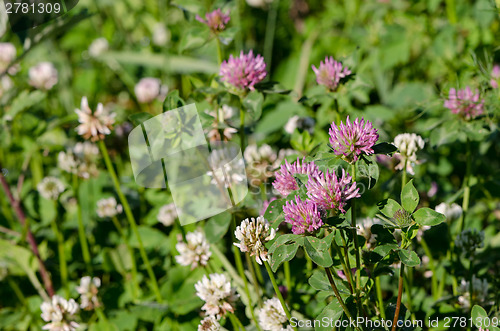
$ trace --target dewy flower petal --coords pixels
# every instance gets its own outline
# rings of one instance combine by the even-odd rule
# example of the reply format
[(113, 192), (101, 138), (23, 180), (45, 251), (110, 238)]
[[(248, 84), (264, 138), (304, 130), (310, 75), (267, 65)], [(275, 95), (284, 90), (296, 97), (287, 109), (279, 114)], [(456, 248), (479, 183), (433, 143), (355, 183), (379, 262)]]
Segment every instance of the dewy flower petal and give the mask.
[(239, 57), (234, 57), (230, 55), (229, 59), (221, 64), (219, 75), (221, 76), (221, 80), (231, 86), (238, 93), (244, 92), (248, 90), (252, 91), (255, 89), (254, 85), (262, 81), (267, 76), (265, 60), (261, 55), (254, 56), (252, 49), (247, 55), (241, 52)]
[(210, 29), (212, 32), (217, 33), (223, 31), (226, 27), (226, 26), (230, 19), (230, 16), (222, 12), (221, 9), (217, 9), (213, 11), (205, 14), (205, 20), (198, 15), (197, 14), (196, 19), (200, 22), (206, 24)]
[(476, 89), (474, 93), (468, 85), (465, 89), (456, 91), (453, 87), (449, 90), (449, 98), (444, 101), (444, 107), (450, 109), (452, 113), (456, 114), (463, 118), (467, 120), (470, 120), (484, 113), (484, 99), (480, 98), (480, 92)]
[(316, 80), (319, 85), (323, 85), (331, 91), (335, 91), (339, 84), (341, 79), (351, 74), (351, 71), (347, 67), (343, 67), (342, 63), (335, 61), (331, 56), (325, 58), (324, 62), (321, 62), (319, 68), (316, 68), (313, 64), (312, 68), (316, 75)]
[(309, 200), (303, 201), (299, 198), (301, 197), (296, 196), (295, 201), (287, 201), (283, 207), (283, 211), (285, 215), (285, 222), (286, 222), (292, 225), (292, 232), (295, 234), (299, 234), (312, 233), (320, 228), (323, 224), (320, 212), (317, 205), (312, 201)]
[(342, 176), (339, 178), (334, 171), (319, 172), (319, 175), (309, 177), (308, 183), (306, 184), (308, 197), (322, 209), (325, 210), (332, 210), (344, 213), (346, 212), (345, 207), (349, 199), (360, 197), (359, 188), (356, 188), (356, 182), (352, 182), (352, 177), (342, 169)]
[(176, 261), (181, 265), (186, 266), (191, 266), (191, 269), (195, 269), (196, 267), (203, 266), (207, 265), (209, 259), (211, 255), (210, 246), (206, 239), (205, 235), (201, 231), (197, 230), (193, 232), (187, 233), (186, 238), (187, 243), (182, 242), (176, 243), (176, 248), (180, 255), (175, 256)]
[(361, 154), (371, 155), (374, 152), (372, 148), (379, 138), (377, 131), (373, 126), (371, 122), (357, 118), (351, 123), (348, 115), (345, 124), (341, 122), (339, 126), (332, 123), (329, 132), (330, 137), (329, 141), (336, 155), (342, 155), (349, 163), (356, 162)]
[(92, 141), (96, 141), (104, 139), (105, 135), (110, 135), (112, 126), (115, 121), (115, 113), (108, 114), (100, 102), (97, 106), (97, 111), (92, 112), (88, 104), (87, 98), (83, 96), (81, 103), (81, 109), (76, 109), (75, 111), (78, 116), (78, 120), (80, 124), (76, 129), (78, 134), (80, 135), (85, 139), (89, 139)]
[(257, 263), (262, 264), (262, 261), (268, 261), (268, 252), (265, 243), (271, 240), (275, 237), (276, 233), (275, 229), (269, 227), (269, 223), (265, 220), (263, 216), (260, 216), (256, 219), (252, 218), (243, 220), (240, 225), (235, 229), (235, 238), (241, 242), (233, 244), (243, 252), (249, 252), (251, 256), (255, 256)]
[(314, 162), (307, 163), (304, 157), (301, 163), (298, 157), (297, 160), (291, 164), (285, 159), (285, 164), (281, 165), (280, 169), (275, 174), (275, 180), (272, 184), (275, 189), (282, 195), (285, 196), (289, 195), (293, 191), (299, 188), (295, 178), (294, 177), (295, 174), (304, 174), (310, 176), (316, 176), (319, 174), (319, 170)]

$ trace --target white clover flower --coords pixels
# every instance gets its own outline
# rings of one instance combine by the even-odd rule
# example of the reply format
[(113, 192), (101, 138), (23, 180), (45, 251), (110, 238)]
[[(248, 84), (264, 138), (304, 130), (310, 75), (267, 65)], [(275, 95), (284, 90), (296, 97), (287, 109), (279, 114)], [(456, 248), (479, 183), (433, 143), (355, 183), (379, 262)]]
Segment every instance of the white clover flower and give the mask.
[(53, 86), (57, 84), (58, 80), (58, 72), (52, 63), (48, 62), (42, 62), (29, 69), (29, 84), (38, 89), (45, 90), (50, 90)]
[(98, 292), (98, 289), (101, 285), (101, 280), (96, 277), (91, 278), (90, 276), (85, 276), (81, 278), (80, 285), (76, 289), (80, 296), (81, 302), (80, 307), (81, 309), (90, 310), (100, 306), (99, 300), (97, 296)]
[(103, 105), (99, 103), (95, 112), (92, 112), (88, 104), (87, 98), (83, 96), (81, 103), (81, 109), (76, 109), (75, 111), (78, 116), (78, 120), (80, 124), (76, 129), (78, 134), (82, 136), (85, 139), (91, 139), (91, 141), (96, 141), (104, 139), (104, 136), (111, 133), (111, 128), (115, 120), (114, 118), (116, 114), (112, 113), (108, 114), (105, 110)]
[(257, 263), (262, 264), (262, 261), (267, 261), (269, 260), (267, 247), (265, 247), (265, 243), (271, 240), (275, 237), (276, 233), (275, 229), (269, 227), (269, 223), (265, 220), (263, 216), (260, 216), (256, 219), (252, 218), (243, 220), (240, 225), (236, 228), (235, 233), (236, 238), (241, 242), (233, 244), (243, 252), (249, 252), (251, 256), (255, 256)]
[(219, 323), (215, 317), (211, 316), (207, 316), (201, 321), (199, 326), (198, 327), (198, 331), (217, 331), (221, 330), (221, 327)]
[[(4, 42), (0, 42), (0, 73), (3, 73), (15, 59), (17, 54), (17, 51), (15, 47), (12, 43)], [(15, 65), (17, 66), (12, 66), (8, 71), (11, 75), (15, 74), (19, 70), (19, 66)]]
[(165, 226), (169, 226), (173, 225), (177, 217), (177, 213), (174, 202), (163, 206), (160, 209), (157, 216), (157, 220)]
[(288, 321), (287, 317), (283, 308), (280, 302), (277, 298), (267, 299), (263, 304), (263, 307), (257, 311), (259, 322), (263, 329), (271, 331), (293, 330), (291, 326)]
[(215, 110), (207, 111), (209, 110), (205, 111), (211, 116), (220, 121), (218, 122), (223, 122), (230, 119), (235, 115), (236, 109), (226, 104), (225, 104), (221, 106), (223, 107), (218, 108), (217, 113)]
[(79, 308), (77, 303), (73, 299), (67, 300), (57, 295), (54, 295), (50, 302), (45, 302), (41, 304), (41, 309), (42, 313), (41, 316), (44, 321), (49, 323), (43, 326), (42, 330), (59, 331), (72, 331), (77, 329), (80, 325), (73, 320), (74, 315), (78, 312)]
[(247, 165), (247, 172), (252, 186), (258, 187), (260, 184), (265, 182), (274, 175), (274, 170), (279, 167), (280, 164), (286, 156), (290, 155), (296, 152), (288, 149), (284, 150), (280, 150), (277, 154), (268, 144), (264, 144), (258, 148), (256, 145), (250, 145), (245, 149), (244, 158)]
[(160, 23), (156, 23), (153, 29), (152, 39), (153, 43), (154, 44), (158, 46), (162, 46), (166, 45), (170, 38), (170, 32), (165, 28), (164, 24)]
[(358, 233), (364, 237), (365, 237), (367, 247), (369, 248), (375, 245), (376, 243), (376, 237), (377, 235), (372, 233), (371, 230), (372, 225), (376, 224), (380, 224), (380, 220), (373, 218), (364, 218), (359, 221)]
[(410, 174), (414, 175), (413, 165), (418, 163), (416, 153), (419, 150), (423, 149), (425, 144), (421, 136), (417, 135), (413, 133), (403, 133), (405, 134), (400, 134), (395, 137), (393, 144), (397, 147), (399, 151), (393, 155), (401, 162), (394, 168), (397, 170), (403, 170), (406, 162), (406, 171)]
[(214, 317), (218, 320), (228, 312), (234, 313), (234, 304), (238, 297), (235, 288), (231, 287), (231, 284), (224, 274), (210, 274), (208, 278), (205, 274), (202, 279), (195, 284), (196, 295), (206, 302), (202, 307), (206, 314)]
[[(488, 287), (489, 285), (487, 280), (478, 278), (474, 275), (472, 276), (473, 292), (474, 301), (479, 304), (486, 302), (488, 295)], [(459, 296), (458, 301), (461, 306), (466, 309), (470, 309), (470, 301), (471, 297), (470, 292), (470, 282), (463, 279), (460, 284), (459, 291), (463, 294)]]
[(102, 200), (97, 201), (97, 209), (96, 211), (98, 216), (102, 218), (109, 217), (113, 217), (122, 212), (124, 210), (123, 209), (122, 205), (118, 204), (115, 198), (113, 197), (109, 197), (111, 198), (100, 199)]
[(98, 154), (99, 156), (99, 149), (96, 144), (86, 141), (84, 142), (79, 142), (75, 144), (73, 151), (80, 159), (89, 160), (93, 160)]
[(57, 200), (59, 196), (65, 189), (65, 187), (63, 183), (58, 179), (54, 177), (46, 177), (37, 185), (37, 189), (41, 196), (47, 199), (52, 200)]
[(150, 103), (156, 99), (160, 100), (164, 99), (167, 92), (168, 92), (168, 88), (166, 86), (162, 86), (161, 82), (158, 78), (147, 77), (141, 79), (135, 86), (134, 90), (138, 101), (141, 103)]
[(216, 110), (206, 110), (205, 112), (214, 118), (212, 126), (207, 135), (210, 141), (221, 141), (220, 132), (221, 129), (224, 137), (228, 140), (232, 139), (233, 134), (237, 132), (238, 130), (234, 128), (230, 127), (225, 127), (223, 128), (219, 126), (220, 123), (224, 123), (233, 117), (236, 111), (236, 109), (225, 104)]
[(197, 230), (196, 231), (187, 233), (186, 236), (187, 243), (181, 242), (176, 243), (176, 248), (180, 255), (175, 256), (176, 261), (181, 265), (186, 266), (191, 266), (191, 269), (195, 269), (196, 267), (203, 266), (207, 265), (209, 259), (211, 255), (210, 246), (206, 239), (205, 235), (201, 231)]
[(11, 89), (14, 85), (12, 81), (9, 76), (5, 75), (0, 78), (0, 98), (2, 97), (4, 93)]
[(244, 176), (244, 162), (241, 158), (235, 162), (233, 160), (237, 153), (236, 148), (229, 148), (215, 149), (209, 154), (208, 161), (211, 167), (215, 171), (208, 171), (206, 175), (212, 177), (211, 183), (215, 185), (223, 184), (227, 188), (245, 181), (247, 176)]
[(447, 220), (452, 221), (457, 219), (461, 217), (463, 210), (462, 212), (462, 207), (455, 203), (449, 204), (443, 202), (436, 206), (435, 209), (436, 212), (443, 214), (446, 216)]
[(89, 47), (88, 51), (90, 56), (93, 57), (97, 57), (109, 50), (109, 44), (106, 38), (98, 38), (93, 41)]
[(58, 167), (62, 170), (69, 173), (76, 174), (78, 169), (78, 162), (73, 154), (74, 153), (61, 151), (58, 155)]
[(287, 121), (287, 122), (284, 127), (285, 132), (290, 133), (288, 134), (293, 134), (293, 133), (298, 126), (298, 122), (300, 119), (301, 118), (297, 115), (293, 116)]

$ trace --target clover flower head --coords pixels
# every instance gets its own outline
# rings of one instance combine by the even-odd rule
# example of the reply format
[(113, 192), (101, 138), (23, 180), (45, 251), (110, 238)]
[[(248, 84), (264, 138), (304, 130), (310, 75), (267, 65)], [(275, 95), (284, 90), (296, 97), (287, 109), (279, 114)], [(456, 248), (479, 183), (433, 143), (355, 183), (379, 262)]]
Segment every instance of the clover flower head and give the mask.
[(258, 147), (254, 144), (252, 144), (245, 149), (244, 158), (247, 165), (247, 173), (251, 186), (258, 187), (263, 183), (267, 182), (274, 174), (274, 169), (278, 167), (282, 160), (287, 156), (295, 153), (295, 151), (288, 149), (283, 149), (276, 153), (271, 146), (264, 144)]
[(347, 67), (343, 67), (342, 63), (334, 60), (332, 56), (326, 57), (324, 61), (320, 62), (319, 68), (316, 68), (313, 64), (312, 68), (316, 76), (316, 80), (318, 84), (327, 87), (330, 91), (334, 91), (337, 89), (341, 79), (346, 77), (352, 73)]
[(52, 63), (48, 62), (42, 62), (29, 69), (29, 84), (38, 89), (43, 90), (50, 90), (58, 81), (58, 72)]
[(57, 200), (60, 194), (64, 192), (65, 188), (64, 184), (58, 179), (50, 176), (45, 178), (37, 185), (37, 189), (40, 195), (46, 199), (51, 200)]
[(211, 316), (207, 316), (202, 320), (201, 321), (198, 327), (198, 331), (218, 331), (222, 328), (221, 327), (219, 323), (215, 317)]
[(492, 88), (496, 89), (499, 88), (500, 82), (500, 65), (496, 64), (498, 65), (494, 65), (491, 74), (491, 78), (490, 83)]
[(97, 57), (101, 55), (109, 50), (109, 43), (107, 39), (103, 37), (91, 41), (93, 42), (90, 44), (88, 52), (91, 57)]
[(341, 156), (348, 162), (356, 162), (361, 154), (371, 155), (374, 152), (372, 148), (377, 141), (379, 137), (377, 130), (373, 127), (372, 123), (363, 119), (356, 118), (354, 122), (350, 122), (348, 115), (345, 124), (341, 122), (339, 126), (332, 123), (329, 132), (330, 137), (329, 141), (335, 154)]
[(81, 300), (80, 309), (91, 310), (100, 306), (99, 300), (97, 296), (99, 287), (101, 286), (101, 280), (96, 277), (91, 278), (90, 276), (83, 276), (80, 281), (80, 285), (76, 289), (80, 296)]
[(318, 207), (313, 201), (307, 200), (303, 201), (299, 196), (295, 196), (295, 201), (291, 200), (286, 202), (285, 206), (283, 206), (283, 210), (285, 217), (285, 222), (292, 225), (292, 232), (295, 234), (301, 234), (312, 233), (319, 229), (323, 224), (320, 211), (319, 212)]
[(401, 229), (409, 227), (414, 222), (412, 216), (412, 214), (407, 211), (403, 209), (399, 209), (394, 213), (393, 218), (393, 222)]
[(292, 191), (297, 190), (299, 187), (295, 178), (294, 177), (295, 174), (302, 174), (315, 177), (319, 174), (319, 170), (313, 161), (309, 163), (305, 161), (305, 158), (303, 158), (301, 163), (298, 157), (297, 160), (291, 164), (285, 159), (285, 164), (281, 165), (280, 169), (275, 174), (275, 180), (272, 184), (274, 188), (282, 195), (285, 196), (289, 195)]
[[(4, 42), (0, 42), (0, 73), (3, 73), (11, 64), (15, 59), (16, 57), (17, 52), (16, 48), (12, 43)], [(19, 69), (18, 65), (14, 66), (11, 66), (9, 70), (8, 69), (8, 73), (12, 75), (16, 73)]]
[[(472, 296), (476, 304), (481, 304), (487, 302), (488, 293), (488, 289), (489, 285), (487, 279), (481, 279), (473, 275), (472, 278), (473, 291)], [(466, 309), (470, 309), (471, 304), (470, 281), (462, 280), (458, 290), (463, 294), (458, 297), (458, 302), (462, 307)]]
[(235, 302), (238, 297), (236, 293), (236, 289), (232, 287), (230, 282), (224, 274), (211, 274), (207, 277), (205, 274), (202, 279), (195, 284), (196, 293), (205, 303), (201, 309), (205, 311), (207, 315), (215, 317), (218, 320), (229, 312), (234, 313)]
[(224, 14), (221, 10), (222, 9), (216, 9), (211, 12), (205, 14), (205, 19), (201, 18), (198, 14), (196, 18), (199, 22), (203, 23), (209, 27), (212, 32), (217, 33), (223, 31), (226, 27), (226, 26), (230, 19), (230, 17), (228, 14)]
[(478, 249), (484, 246), (484, 232), (476, 229), (466, 229), (460, 233), (455, 240), (455, 246), (460, 253), (465, 255), (469, 255), (473, 253)]
[(221, 64), (219, 75), (220, 75), (222, 81), (230, 85), (234, 91), (232, 92), (241, 93), (249, 90), (251, 91), (255, 90), (254, 86), (265, 78), (267, 74), (264, 59), (261, 55), (254, 56), (252, 49), (248, 54), (241, 52), (238, 58), (230, 55), (229, 59)]
[(310, 200), (317, 204), (322, 210), (332, 210), (344, 213), (346, 212), (345, 207), (347, 203), (347, 200), (360, 197), (359, 190), (356, 186), (356, 182), (352, 182), (352, 177), (342, 168), (342, 176), (339, 178), (334, 171), (319, 172), (318, 174), (309, 176), (309, 179), (306, 185), (307, 190), (307, 194)]
[(149, 77), (145, 77), (140, 80), (134, 87), (134, 91), (138, 101), (141, 103), (151, 103), (156, 99), (160, 100), (164, 99), (168, 89), (167, 87), (162, 85), (160, 80), (156, 78)]
[(123, 209), (122, 205), (118, 204), (115, 198), (111, 197), (109, 198), (100, 199), (97, 203), (97, 209), (96, 211), (98, 216), (102, 218), (110, 217), (110, 218), (115, 216), (123, 211)]
[(42, 330), (59, 331), (73, 331), (81, 326), (73, 320), (74, 316), (79, 310), (78, 304), (73, 299), (67, 300), (57, 295), (53, 295), (50, 302), (43, 302), (40, 307), (42, 312), (41, 316), (44, 321), (49, 323), (43, 326)]
[(186, 243), (181, 241), (176, 244), (176, 248), (180, 255), (175, 256), (176, 261), (181, 265), (186, 266), (191, 266), (191, 269), (195, 269), (196, 267), (203, 266), (207, 265), (209, 259), (211, 255), (210, 246), (203, 232), (196, 230), (197, 231), (186, 233)]
[(265, 243), (271, 240), (275, 237), (276, 233), (275, 229), (271, 228), (263, 216), (258, 216), (256, 219), (252, 218), (243, 220), (240, 225), (235, 229), (235, 238), (241, 242), (233, 244), (243, 252), (249, 252), (251, 256), (255, 256), (257, 263), (261, 265), (263, 261), (269, 261), (268, 252)]
[(78, 116), (78, 120), (80, 124), (76, 129), (78, 134), (82, 136), (85, 139), (89, 139), (93, 142), (104, 139), (105, 135), (109, 135), (113, 124), (116, 120), (114, 118), (116, 114), (112, 113), (108, 114), (103, 105), (99, 103), (95, 112), (92, 112), (88, 104), (87, 98), (83, 96), (81, 103), (81, 109), (76, 109), (75, 111)]
[(398, 152), (394, 154), (395, 158), (399, 160), (399, 164), (394, 168), (397, 170), (403, 170), (406, 163), (406, 171), (410, 174), (414, 175), (413, 165), (418, 162), (416, 152), (424, 148), (425, 143), (421, 136), (417, 135), (413, 133), (406, 133), (397, 135), (394, 139), (394, 145), (398, 148)]
[[(293, 330), (290, 324), (283, 308), (280, 302), (277, 298), (272, 298), (264, 301), (262, 308), (257, 310), (257, 314), (259, 319), (259, 322), (263, 329), (263, 330), (278, 331), (289, 331)], [(286, 327), (284, 326), (286, 323)]]
[(469, 86), (464, 89), (458, 91), (452, 87), (449, 92), (449, 98), (444, 101), (444, 107), (450, 109), (452, 113), (456, 114), (463, 118), (467, 120), (470, 120), (484, 113), (484, 99), (480, 98), (480, 94), (477, 89), (473, 92)]
[(157, 215), (157, 220), (165, 226), (169, 226), (173, 225), (178, 215), (174, 203), (170, 203), (165, 205), (161, 207)]

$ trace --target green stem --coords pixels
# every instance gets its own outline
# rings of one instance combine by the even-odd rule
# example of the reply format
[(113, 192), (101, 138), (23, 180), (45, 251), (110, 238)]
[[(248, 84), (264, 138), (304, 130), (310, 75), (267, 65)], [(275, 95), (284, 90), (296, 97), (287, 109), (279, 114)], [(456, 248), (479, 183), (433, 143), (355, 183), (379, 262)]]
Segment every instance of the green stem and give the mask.
[(407, 182), (407, 170), (406, 172), (407, 160), (406, 162), (405, 160), (404, 165), (402, 172), (402, 184), (401, 188), (403, 189)]
[(73, 173), (72, 179), (75, 198), (77, 201), (77, 209), (78, 231), (79, 239), (83, 257), (86, 267), (88, 273), (92, 275), (92, 266), (91, 257), (84, 226), (83, 222), (83, 218), (82, 211), (79, 199), (79, 184), (77, 175)]
[[(218, 61), (219, 67), (222, 63), (223, 56), (222, 53), (222, 48), (220, 40), (218, 36), (215, 36), (217, 47), (217, 51)], [(217, 109), (217, 113), (218, 115), (218, 111)]]
[(398, 294), (396, 308), (391, 331), (395, 331), (396, 329), (398, 320), (401, 306), (401, 302), (403, 289), (404, 277), (404, 265), (405, 264), (401, 263), (399, 278)]
[(352, 277), (352, 273), (349, 271), (348, 270), (345, 260), (345, 259), (340, 249), (336, 243), (334, 238), (333, 240), (332, 243), (332, 245), (336, 251), (341, 263), (345, 274), (348, 281), (349, 287), (351, 294), (355, 293), (354, 292), (354, 289)]
[(252, 260), (249, 253), (247, 251), (245, 254), (246, 261), (252, 278), (252, 282), (255, 290), (256, 291), (259, 305), (262, 305), (262, 302), (260, 292), (261, 294), (259, 283), (258, 283), (256, 275), (254, 266)]
[(233, 329), (236, 330), (241, 330), (245, 331), (246, 330), (245, 328), (237, 317), (232, 313), (228, 313), (229, 318), (233, 326)]
[(19, 300), (23, 305), (25, 307), (28, 309), (29, 309), (29, 305), (28, 305), (25, 297), (22, 292), (17, 283), (12, 280), (11, 278), (7, 278), (7, 281), (9, 285), (12, 289), (18, 298)]
[(137, 278), (137, 272), (136, 261), (135, 261), (133, 248), (130, 245), (128, 238), (127, 238), (123, 229), (119, 221), (115, 215), (111, 219), (123, 241), (125, 243), (131, 259), (131, 274), (133, 291), (132, 291), (134, 299), (137, 299), (139, 295), (140, 291), (140, 287)]
[[(285, 302), (277, 284), (273, 273), (272, 270), (267, 261), (263, 261), (273, 286), (275, 292), (282, 306), (289, 321), (291, 320), (291, 314)], [(297, 330), (295, 327), (292, 329)]]
[[(344, 250), (345, 260), (347, 268), (347, 271), (349, 275), (348, 277), (350, 278), (352, 283), (354, 284), (353, 277), (352, 270), (349, 258), (349, 255), (347, 243), (345, 239), (344, 233), (341, 230), (340, 232)], [(354, 287), (354, 285), (353, 284), (353, 289)]]
[[(333, 291), (344, 312), (349, 320), (353, 320), (352, 316), (349, 310), (345, 304), (337, 288), (329, 268), (324, 268), (328, 278)], [(357, 326), (355, 326), (356, 330), (361, 331), (361, 329)]]
[(135, 235), (137, 239), (141, 256), (144, 263), (151, 282), (152, 289), (155, 294), (157, 301), (161, 303), (162, 299), (156, 278), (145, 250), (138, 229), (137, 224), (132, 213), (130, 206), (126, 198), (121, 189), (119, 181), (110, 159), (109, 154), (103, 140), (99, 140), (99, 146), (105, 162), (106, 166), (114, 184), (116, 190), (119, 198), (123, 206), (126, 216)]
[(380, 276), (379, 276), (375, 278), (375, 282), (377, 298), (378, 307), (380, 312), (381, 318), (385, 320), (386, 318), (384, 304), (383, 300), (381, 284), (380, 280)]
[(292, 290), (293, 288), (291, 278), (290, 266), (289, 261), (285, 261), (283, 265), (284, 267), (285, 280), (287, 285), (288, 294), (287, 299), (288, 302), (291, 302)]
[(242, 109), (240, 109), (240, 143), (241, 151), (244, 152), (245, 148), (245, 134), (244, 130), (245, 126), (245, 111), (242, 107)]
[(472, 168), (471, 161), (471, 149), (470, 142), (467, 138), (466, 147), (466, 171), (463, 183), (464, 189), (463, 199), (462, 204), (462, 210), (463, 210), (460, 221), (460, 231), (463, 231), (465, 227), (465, 222), (466, 214), (468, 210), (470, 197), (470, 184), (471, 168)]
[(276, 27), (277, 16), (279, 5), (279, 0), (275, 0), (271, 2), (269, 11), (268, 12), (268, 17), (266, 25), (266, 29), (264, 43), (264, 58), (266, 62), (268, 72), (271, 72), (272, 57), (274, 40)]
[(60, 272), (61, 280), (65, 293), (65, 294), (68, 299), (70, 294), (68, 282), (68, 278), (67, 263), (64, 248), (64, 239), (62, 234), (59, 230), (57, 225), (56, 218), (51, 222), (51, 226), (57, 241), (59, 261)]
[(473, 252), (470, 260), (469, 271), (469, 290), (470, 300), (470, 304), (471, 310), (473, 306), (474, 307), (475, 302), (474, 301), (475, 298), (473, 294), (474, 287), (473, 286), (473, 265), (475, 257), (475, 255)]
[(436, 301), (439, 297), (437, 296), (438, 282), (435, 264), (434, 259), (430, 250), (425, 240), (422, 235), (422, 237), (420, 241), (420, 243), (425, 253), (429, 258), (429, 267), (432, 272), (431, 285), (431, 286), (433, 297)]
[[(359, 312), (361, 314), (362, 309), (361, 302), (361, 271), (360, 250), (358, 240), (357, 232), (356, 217), (356, 200), (352, 198), (351, 207), (351, 220), (352, 234), (355, 248), (356, 268), (356, 300)], [(356, 168), (354, 162), (351, 166), (351, 171), (352, 181), (355, 182), (356, 178)]]

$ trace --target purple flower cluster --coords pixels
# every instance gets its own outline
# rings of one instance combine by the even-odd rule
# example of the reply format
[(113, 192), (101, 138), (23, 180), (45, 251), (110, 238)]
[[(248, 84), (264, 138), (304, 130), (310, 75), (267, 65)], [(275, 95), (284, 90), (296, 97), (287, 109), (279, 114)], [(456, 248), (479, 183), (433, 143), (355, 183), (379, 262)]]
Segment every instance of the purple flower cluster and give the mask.
[(311, 177), (306, 185), (307, 189), (307, 194), (310, 200), (324, 210), (339, 210), (343, 213), (346, 213), (345, 207), (349, 199), (360, 197), (359, 190), (356, 186), (356, 182), (352, 182), (352, 177), (342, 169), (342, 174), (341, 178), (337, 177), (335, 171), (330, 172), (327, 170), (326, 172), (322, 172), (317, 176)]
[(287, 201), (283, 209), (285, 216), (285, 221), (292, 225), (292, 232), (295, 234), (303, 234), (307, 232), (311, 233), (315, 231), (320, 228), (323, 224), (320, 213), (316, 204), (309, 200), (302, 201), (300, 197), (296, 196), (295, 201)]
[(342, 155), (349, 163), (356, 162), (361, 154), (371, 155), (374, 152), (372, 148), (377, 141), (379, 136), (376, 129), (373, 127), (372, 123), (363, 119), (356, 118), (353, 123), (351, 123), (348, 116), (344, 125), (341, 121), (340, 126), (336, 126), (333, 122), (329, 131), (330, 138), (329, 141), (336, 155)]
[(230, 55), (229, 59), (221, 64), (219, 75), (221, 76), (222, 81), (231, 85), (238, 91), (254, 90), (254, 85), (262, 81), (267, 76), (265, 60), (261, 55), (254, 56), (253, 51), (250, 51), (247, 55), (241, 52), (239, 57), (234, 57)]
[(198, 15), (197, 14), (196, 19), (200, 22), (206, 24), (210, 29), (212, 32), (217, 33), (222, 31), (226, 28), (226, 24), (228, 23), (230, 19), (229, 15), (223, 13), (220, 9), (217, 9), (213, 11), (205, 14), (205, 20)]
[(275, 175), (275, 180), (272, 184), (277, 191), (284, 196), (288, 195), (293, 191), (299, 188), (297, 183), (294, 177), (295, 174), (304, 174), (310, 176), (317, 176), (320, 172), (314, 162), (308, 163), (303, 159), (301, 165), (299, 158), (297, 158), (297, 161), (290, 164), (285, 159), (285, 164), (281, 165), (280, 170), (277, 171)]
[(312, 68), (316, 75), (316, 80), (319, 85), (323, 85), (331, 91), (335, 91), (339, 84), (341, 79), (351, 74), (351, 71), (347, 67), (343, 67), (342, 63), (335, 61), (331, 56), (325, 58), (324, 62), (320, 62), (319, 68), (316, 68), (313, 64)]
[(468, 85), (465, 89), (456, 91), (453, 87), (449, 90), (449, 99), (444, 101), (444, 107), (450, 109), (452, 113), (457, 114), (467, 120), (472, 119), (482, 114), (484, 110), (484, 99), (480, 99), (480, 95), (477, 89), (473, 92)]

